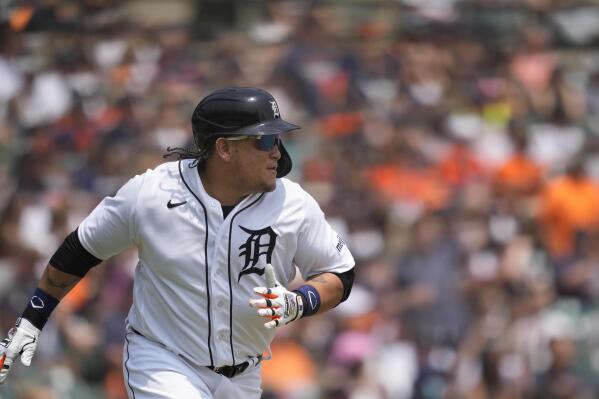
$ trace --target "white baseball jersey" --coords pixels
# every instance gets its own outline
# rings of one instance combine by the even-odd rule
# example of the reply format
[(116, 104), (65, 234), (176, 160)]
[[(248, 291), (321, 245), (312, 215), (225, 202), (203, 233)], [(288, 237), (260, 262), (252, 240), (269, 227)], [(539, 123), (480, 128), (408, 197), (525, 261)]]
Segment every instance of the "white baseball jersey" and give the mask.
[(221, 204), (205, 192), (196, 168), (189, 167), (192, 160), (165, 163), (131, 179), (112, 197), (106, 197), (79, 226), (78, 235), (83, 246), (98, 259), (105, 259), (134, 244), (139, 249), (139, 261), (135, 273), (133, 304), (127, 321), (137, 331), (198, 365), (224, 366), (238, 364), (267, 350), (276, 331), (264, 328), (264, 321), (248, 303), (249, 298), (256, 298), (253, 287), (266, 285), (263, 266), (271, 262), (280, 282), (285, 285), (294, 278), (296, 264), (305, 278), (324, 272), (344, 272), (354, 267), (354, 260), (347, 247), (326, 221), (316, 201), (297, 184), (283, 178), (277, 180), (276, 189), (272, 192), (250, 195), (243, 200), (223, 219)]

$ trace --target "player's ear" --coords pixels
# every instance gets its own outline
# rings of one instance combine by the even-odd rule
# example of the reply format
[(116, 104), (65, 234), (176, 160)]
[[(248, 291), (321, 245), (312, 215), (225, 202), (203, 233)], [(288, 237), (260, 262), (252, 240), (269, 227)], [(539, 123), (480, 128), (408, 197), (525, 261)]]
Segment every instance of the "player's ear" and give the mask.
[(215, 152), (218, 157), (224, 161), (228, 162), (231, 160), (233, 152), (233, 142), (221, 137), (216, 140), (215, 145)]

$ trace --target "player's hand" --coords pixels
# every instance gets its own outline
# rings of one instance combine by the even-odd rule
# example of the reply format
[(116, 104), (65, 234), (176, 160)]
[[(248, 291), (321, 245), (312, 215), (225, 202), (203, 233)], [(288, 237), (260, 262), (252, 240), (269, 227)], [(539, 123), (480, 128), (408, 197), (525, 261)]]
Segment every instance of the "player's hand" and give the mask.
[(23, 365), (30, 366), (32, 358), (35, 352), (37, 346), (40, 330), (34, 326), (26, 319), (20, 318), (14, 326), (9, 332), (7, 337), (0, 344), (0, 384), (4, 383), (9, 373), (15, 358), (19, 356)]
[(263, 298), (250, 300), (250, 306), (257, 308), (258, 315), (270, 320), (264, 324), (266, 328), (270, 329), (288, 324), (293, 321), (301, 317), (303, 313), (303, 302), (301, 296), (294, 292), (289, 291), (276, 280), (274, 269), (271, 264), (267, 264), (265, 268), (265, 274), (267, 283), (267, 287), (254, 287), (254, 292)]

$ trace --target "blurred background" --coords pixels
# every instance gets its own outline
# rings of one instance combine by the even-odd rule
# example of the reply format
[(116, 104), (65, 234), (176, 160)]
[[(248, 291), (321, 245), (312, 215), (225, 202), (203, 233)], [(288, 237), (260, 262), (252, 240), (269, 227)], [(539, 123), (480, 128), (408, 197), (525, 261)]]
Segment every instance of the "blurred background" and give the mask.
[[(134, 175), (161, 163), (167, 146), (191, 146), (190, 115), (197, 101), (213, 90), (230, 84), (264, 87), (276, 97), (284, 117), (304, 128), (284, 138), (295, 164), (291, 176), (318, 200), (333, 226), (345, 237), (357, 261), (357, 279), (350, 299), (324, 317), (307, 318), (281, 330), (272, 346), (273, 359), (263, 364), (265, 399), (598, 399), (599, 395), (599, 3), (591, 0), (353, 0), (339, 1), (127, 0), (5, 0), (0, 3), (0, 332), (3, 337), (19, 316), (52, 252), (96, 204)], [(94, 269), (61, 304), (45, 328), (31, 369), (18, 365), (0, 392), (1, 399), (126, 399), (121, 363), (124, 322), (129, 307), (136, 252), (130, 249)]]

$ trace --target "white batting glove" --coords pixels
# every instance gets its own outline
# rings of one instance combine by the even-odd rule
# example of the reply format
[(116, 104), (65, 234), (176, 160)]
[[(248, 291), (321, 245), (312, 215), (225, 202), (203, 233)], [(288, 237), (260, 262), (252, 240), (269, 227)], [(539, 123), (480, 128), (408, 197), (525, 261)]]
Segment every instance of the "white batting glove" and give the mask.
[(263, 297), (259, 299), (251, 299), (249, 302), (251, 306), (258, 309), (256, 313), (260, 316), (270, 320), (264, 324), (266, 328), (270, 329), (285, 325), (301, 317), (303, 313), (303, 301), (301, 296), (294, 292), (289, 291), (276, 280), (274, 269), (272, 265), (267, 264), (265, 268), (265, 274), (267, 283), (267, 287), (254, 287), (254, 292)]
[(35, 352), (37, 346), (40, 330), (31, 324), (27, 319), (19, 318), (15, 326), (9, 331), (8, 336), (0, 344), (0, 384), (4, 383), (11, 369), (14, 359), (20, 355), (21, 363), (25, 366), (30, 366), (32, 358)]

